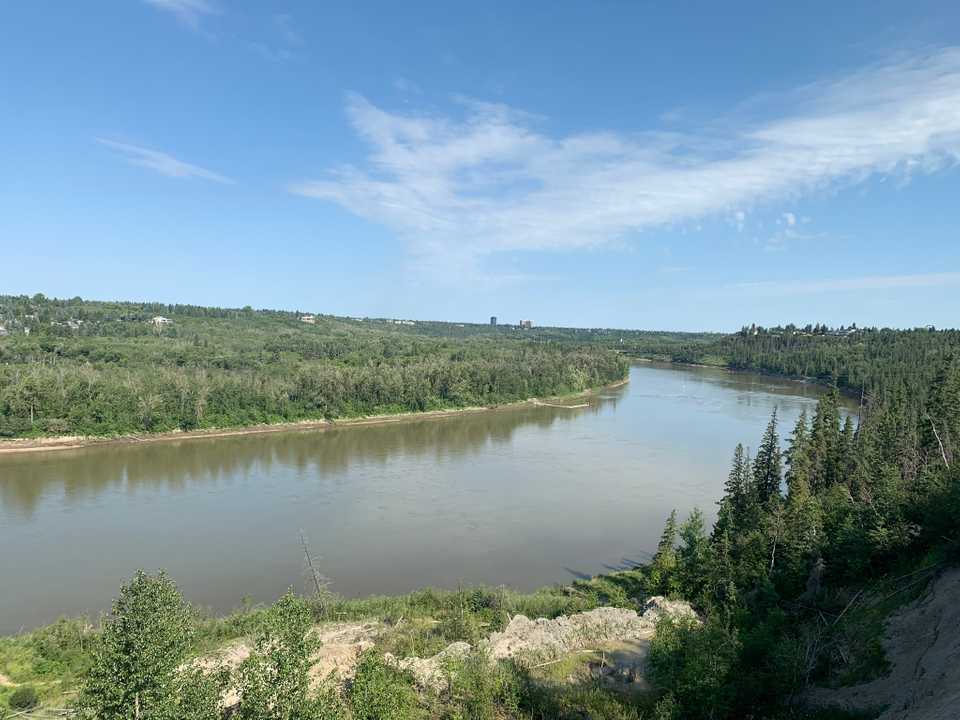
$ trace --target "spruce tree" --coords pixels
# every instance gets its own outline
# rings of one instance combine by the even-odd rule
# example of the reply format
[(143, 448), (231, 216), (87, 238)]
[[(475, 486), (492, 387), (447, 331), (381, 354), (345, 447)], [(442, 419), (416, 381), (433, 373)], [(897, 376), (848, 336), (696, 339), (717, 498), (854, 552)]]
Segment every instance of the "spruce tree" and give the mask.
[(837, 482), (839, 473), (838, 460), (840, 441), (839, 398), (835, 388), (819, 399), (813, 421), (811, 433), (811, 457), (812, 461), (811, 490), (816, 494), (828, 488)]
[(669, 596), (676, 593), (678, 588), (676, 575), (677, 559), (675, 546), (677, 538), (677, 513), (674, 508), (667, 520), (650, 568), (649, 585), (650, 592)]
[(705, 524), (702, 512), (695, 508), (690, 514), (679, 529), (680, 545), (677, 555), (678, 571), (680, 579), (681, 591), (685, 597), (692, 601), (697, 602), (702, 598), (706, 585), (710, 559), (710, 546), (704, 531)]
[(753, 463), (754, 481), (758, 500), (764, 506), (774, 497), (779, 497), (782, 478), (782, 469), (781, 454), (777, 429), (777, 411), (775, 407)]
[(812, 465), (809, 428), (806, 409), (804, 409), (797, 422), (790, 440), (790, 446), (785, 455), (787, 466), (785, 477), (788, 489), (788, 496), (793, 493), (793, 485), (803, 483), (809, 495)]

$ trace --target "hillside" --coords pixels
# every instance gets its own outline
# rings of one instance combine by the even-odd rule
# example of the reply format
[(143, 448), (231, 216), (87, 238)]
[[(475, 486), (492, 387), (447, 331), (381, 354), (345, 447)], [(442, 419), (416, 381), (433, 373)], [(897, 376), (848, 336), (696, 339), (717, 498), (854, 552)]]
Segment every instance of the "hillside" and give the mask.
[(623, 379), (627, 362), (612, 350), (507, 327), (483, 331), (454, 324), (375, 319), (355, 319), (291, 312), (132, 303), (112, 303), (49, 299), (38, 297), (0, 297), (0, 322), (6, 334), (0, 338), (0, 436), (25, 437), (159, 432), (490, 405), (577, 392)]

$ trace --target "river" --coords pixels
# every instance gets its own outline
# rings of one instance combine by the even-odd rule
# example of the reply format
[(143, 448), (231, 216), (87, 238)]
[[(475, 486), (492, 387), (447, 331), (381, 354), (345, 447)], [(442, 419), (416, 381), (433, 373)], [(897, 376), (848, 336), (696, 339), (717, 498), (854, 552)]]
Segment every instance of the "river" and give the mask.
[(699, 505), (712, 522), (736, 442), (756, 446), (774, 407), (778, 409), (783, 437), (805, 407), (811, 412), (821, 390), (815, 386), (707, 368), (679, 368), (644, 363), (632, 367), (629, 384), (601, 392), (580, 409), (523, 406), (483, 413), (314, 432), (303, 431), (137, 445), (118, 445), (0, 457), (0, 635), (52, 621), (61, 615), (96, 614), (108, 608), (120, 585), (136, 568), (167, 569), (190, 600), (219, 613), (237, 607), (243, 600), (272, 601), (288, 587), (307, 589), (300, 530), (335, 592), (350, 596), (408, 591), (426, 585), (502, 584), (526, 590), (648, 560), (671, 508), (683, 514)]

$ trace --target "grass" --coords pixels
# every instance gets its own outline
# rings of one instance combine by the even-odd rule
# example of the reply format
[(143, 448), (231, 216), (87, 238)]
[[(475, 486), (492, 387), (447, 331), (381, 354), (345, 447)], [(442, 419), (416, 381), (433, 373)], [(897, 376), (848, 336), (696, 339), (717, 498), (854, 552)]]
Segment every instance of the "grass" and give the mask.
[[(379, 621), (387, 627), (378, 644), (378, 650), (400, 656), (431, 656), (458, 639), (475, 644), (480, 638), (503, 629), (514, 615), (551, 618), (584, 611), (603, 605), (635, 607), (643, 596), (642, 572), (634, 570), (575, 582), (571, 585), (548, 587), (529, 593), (519, 593), (503, 587), (472, 587), (449, 590), (429, 588), (398, 596), (376, 596), (354, 599), (332, 597), (312, 602), (316, 621)], [(37, 688), (42, 706), (61, 706), (70, 699), (89, 663), (98, 634), (92, 624), (82, 619), (63, 619), (19, 636), (0, 638), (0, 673), (10, 679), (14, 687), (0, 687), (0, 708), (6, 707), (9, 696), (17, 687), (28, 685)], [(227, 616), (213, 617), (197, 612), (191, 653), (196, 656), (208, 654), (229, 642), (253, 636), (264, 627), (268, 608), (245, 603)]]
[[(384, 625), (374, 652), (379, 655), (430, 657), (458, 639), (475, 644), (481, 638), (503, 629), (514, 615), (551, 618), (609, 605), (639, 609), (646, 596), (643, 570), (638, 568), (522, 594), (503, 587), (472, 587), (447, 590), (429, 588), (403, 595), (348, 599), (332, 597), (312, 601), (316, 622), (375, 621)], [(491, 665), (471, 657), (453, 669), (458, 678), (447, 692), (421, 699), (420, 711), (403, 717), (498, 718), (610, 718), (614, 720), (657, 719), (654, 696), (616, 692), (589, 670), (601, 658), (597, 652), (585, 651), (537, 668), (523, 669), (508, 662)], [(63, 619), (53, 624), (16, 637), (0, 638), (0, 670), (15, 686), (0, 688), (0, 714), (16, 687), (31, 686), (37, 690), (42, 707), (63, 707), (70, 701), (88, 665), (99, 634), (88, 621)], [(932, 553), (918, 561), (892, 570), (848, 609), (828, 640), (844, 648), (846, 662), (829, 662), (819, 669), (818, 680), (832, 686), (858, 683), (878, 677), (888, 669), (882, 646), (883, 624), (889, 614), (921, 595), (926, 583), (910, 584), (914, 577), (904, 575), (942, 562), (942, 554)], [(223, 617), (196, 616), (192, 655), (205, 655), (232, 641), (251, 637), (264, 627), (268, 608), (247, 604)], [(864, 720), (876, 714), (819, 711), (802, 714), (793, 710), (769, 720)], [(837, 617), (853, 595), (834, 594), (823, 608)], [(372, 683), (394, 683), (398, 677), (388, 672), (382, 676), (374, 673)], [(398, 698), (407, 695), (394, 688)]]

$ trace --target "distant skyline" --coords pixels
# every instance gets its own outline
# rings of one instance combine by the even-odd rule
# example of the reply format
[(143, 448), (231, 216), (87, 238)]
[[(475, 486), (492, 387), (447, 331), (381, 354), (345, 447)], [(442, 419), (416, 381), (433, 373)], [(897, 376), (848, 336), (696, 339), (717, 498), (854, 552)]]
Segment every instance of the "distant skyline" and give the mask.
[(592, 327), (730, 331), (751, 323), (956, 327), (960, 321), (960, 6), (951, 2), (747, 3), (578, 2), (506, 4), (249, 2), (221, 0), (37, 0), (5, 6), (0, 27), (0, 159), (0, 293), (299, 310), (340, 315), (499, 323)]

